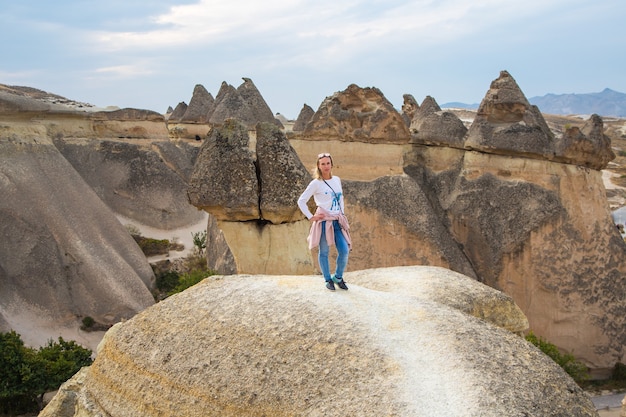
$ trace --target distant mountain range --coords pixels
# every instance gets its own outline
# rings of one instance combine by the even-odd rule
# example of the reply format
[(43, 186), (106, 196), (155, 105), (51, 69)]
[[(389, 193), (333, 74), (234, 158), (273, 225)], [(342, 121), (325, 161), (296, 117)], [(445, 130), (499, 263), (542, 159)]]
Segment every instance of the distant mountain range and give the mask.
[[(564, 115), (581, 115), (596, 114), (603, 116), (626, 117), (626, 94), (606, 88), (602, 92), (581, 94), (547, 94), (543, 96), (537, 96), (528, 99), (531, 104), (537, 105), (542, 113)], [(477, 109), (479, 105), (478, 103), (470, 104), (455, 102), (451, 102), (440, 105), (443, 108), (454, 108)]]

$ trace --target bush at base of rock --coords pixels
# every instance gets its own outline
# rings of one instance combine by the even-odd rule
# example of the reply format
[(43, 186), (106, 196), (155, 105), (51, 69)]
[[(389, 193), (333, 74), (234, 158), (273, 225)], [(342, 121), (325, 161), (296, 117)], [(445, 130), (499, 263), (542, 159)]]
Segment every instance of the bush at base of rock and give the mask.
[(170, 247), (170, 241), (166, 239), (155, 239), (143, 237), (144, 236), (133, 235), (133, 237), (145, 255), (148, 256), (161, 255), (168, 254)]
[(587, 367), (583, 364), (575, 359), (573, 355), (563, 353), (553, 344), (540, 337), (537, 337), (531, 330), (526, 337), (526, 340), (539, 348), (544, 353), (556, 362), (560, 366), (579, 384), (587, 380), (589, 376)]

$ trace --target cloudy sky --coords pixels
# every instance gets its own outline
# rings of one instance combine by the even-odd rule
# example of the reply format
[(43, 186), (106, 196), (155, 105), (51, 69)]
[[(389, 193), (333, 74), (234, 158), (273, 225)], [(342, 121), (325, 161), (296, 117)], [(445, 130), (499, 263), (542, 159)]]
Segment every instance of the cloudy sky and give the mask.
[(378, 87), (399, 110), (405, 93), (412, 94), (419, 103), (429, 94), (440, 104), (453, 101), (478, 104), (501, 70), (508, 70), (528, 98), (548, 94), (600, 92), (606, 87), (626, 93), (626, 2), (619, 0), (412, 0), (76, 0), (3, 0), (0, 5), (0, 83), (33, 87), (98, 106), (134, 107), (162, 112), (182, 101), (189, 103), (195, 84), (201, 84), (215, 97), (223, 80), (238, 88), (244, 77), (251, 78), (274, 113), (295, 119), (305, 102), (316, 110), (324, 98), (354, 83), (362, 87)]

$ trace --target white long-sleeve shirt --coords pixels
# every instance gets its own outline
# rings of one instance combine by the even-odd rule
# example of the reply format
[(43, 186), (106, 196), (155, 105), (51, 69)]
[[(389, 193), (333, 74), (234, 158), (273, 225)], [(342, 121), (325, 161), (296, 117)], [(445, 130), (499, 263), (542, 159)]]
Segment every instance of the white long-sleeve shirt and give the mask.
[(338, 214), (344, 212), (344, 203), (342, 187), (340, 178), (336, 176), (332, 176), (326, 183), (322, 179), (313, 179), (298, 199), (298, 205), (303, 214), (309, 219), (313, 216), (306, 203), (313, 197), (316, 205), (323, 208), (332, 214)]

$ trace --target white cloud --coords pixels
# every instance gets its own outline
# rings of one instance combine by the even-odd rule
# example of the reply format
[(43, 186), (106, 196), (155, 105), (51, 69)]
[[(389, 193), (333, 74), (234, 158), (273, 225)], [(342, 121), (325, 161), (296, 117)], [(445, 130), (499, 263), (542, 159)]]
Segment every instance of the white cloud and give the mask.
[(423, 47), (461, 40), (469, 34), (478, 32), (495, 23), (505, 24), (507, 20), (518, 19), (522, 16), (543, 13), (546, 8), (558, 7), (558, 2), (529, 0), (522, 3), (491, 0), (468, 2), (464, 0), (422, 1), (324, 0), (272, 0), (261, 2), (257, 0), (201, 0), (193, 4), (173, 6), (164, 14), (151, 17), (153, 31), (95, 32), (94, 37), (100, 47), (110, 51), (129, 50), (158, 50), (163, 48), (212, 47), (234, 42), (232, 48), (236, 49), (245, 44), (253, 44), (264, 49), (289, 48), (284, 57), (296, 55), (307, 61), (306, 54), (315, 54), (314, 60), (332, 61), (353, 55), (376, 46), (410, 45)]
[(95, 74), (107, 76), (109, 78), (131, 78), (139, 76), (143, 76), (148, 75), (155, 72), (150, 68), (150, 64), (145, 62), (140, 63), (132, 65), (121, 65), (97, 68), (94, 71)]

